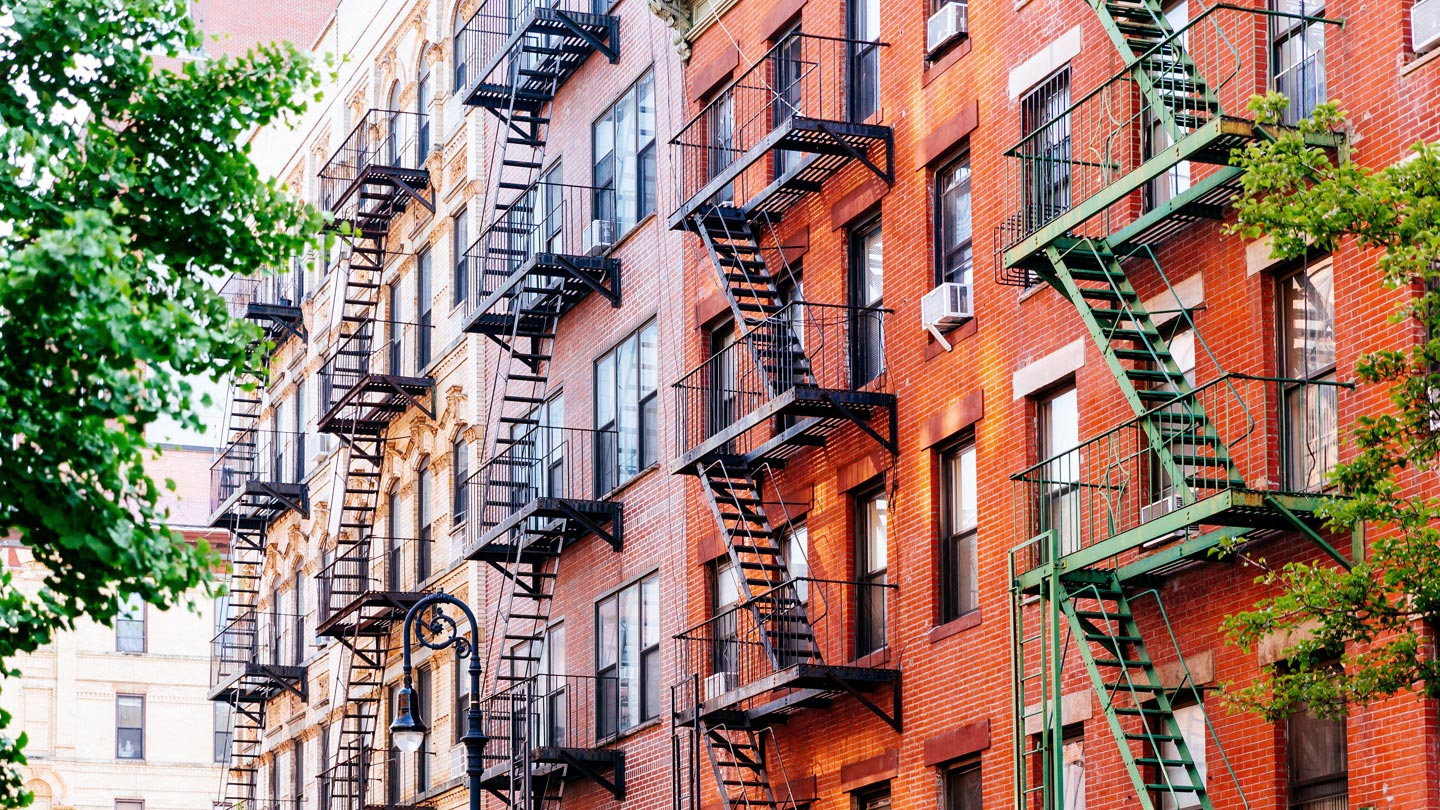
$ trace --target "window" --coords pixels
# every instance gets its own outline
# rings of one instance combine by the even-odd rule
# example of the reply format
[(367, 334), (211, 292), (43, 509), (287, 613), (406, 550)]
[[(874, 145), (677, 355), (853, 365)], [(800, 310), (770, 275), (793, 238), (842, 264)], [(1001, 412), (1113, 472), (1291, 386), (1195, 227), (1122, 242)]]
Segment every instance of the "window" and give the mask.
[(1348, 805), (1348, 770), (1347, 725), (1345, 719), (1322, 719), (1313, 714), (1307, 707), (1292, 715), (1286, 725), (1289, 790), (1289, 809), (1294, 810), (1343, 810)]
[(293, 665), (298, 666), (304, 662), (307, 644), (305, 614), (305, 584), (304, 575), (297, 573), (294, 588), (294, 611), (291, 616), (293, 646), (291, 653)]
[[(292, 400), (294, 433), (277, 441), (277, 451), (282, 455), (277, 461), (276, 469), (290, 476), (281, 480), (291, 483), (299, 483), (305, 480), (309, 459), (307, 455), (306, 439), (309, 417), (304, 377), (297, 377)], [(290, 454), (288, 471), (285, 467), (285, 453)]]
[(403, 156), (402, 150), (404, 137), (403, 133), (404, 117), (401, 110), (400, 99), (401, 87), (397, 80), (391, 87), (388, 97), (387, 111), (385, 115), (386, 132), (385, 137), (386, 144), (383, 154), (387, 156), (388, 166), (397, 167), (402, 164)]
[(963, 284), (966, 289), (965, 299), (968, 308), (972, 277), (973, 256), (972, 251), (971, 179), (970, 161), (968, 155), (944, 167), (936, 176), (938, 250), (937, 281)]
[(879, 44), (880, 22), (880, 0), (847, 0), (850, 45), (848, 99), (850, 121), (863, 123), (879, 112), (880, 98)]
[(142, 653), (146, 651), (146, 632), (147, 606), (138, 594), (129, 594), (121, 599), (118, 613), (115, 620), (116, 646), (117, 651)]
[(141, 760), (145, 759), (144, 748), (144, 730), (145, 700), (143, 696), (118, 694), (116, 698), (116, 757), (120, 759)]
[(458, 744), (467, 729), (469, 707), (471, 706), (470, 677), (468, 666), (471, 659), (456, 659), (455, 674), (455, 710), (452, 721), (453, 741)]
[[(1270, 21), (1271, 73), (1274, 90), (1287, 96), (1289, 102), (1282, 122), (1292, 125), (1309, 116), (1326, 97), (1325, 42), (1325, 23), (1290, 17), (1275, 16)], [(1270, 0), (1270, 6), (1274, 10), (1294, 15), (1314, 17), (1323, 16), (1324, 0)]]
[[(715, 560), (712, 569), (712, 590), (713, 626), (712, 673), (729, 673), (737, 677), (740, 670), (739, 611), (734, 609), (744, 600), (739, 572), (728, 555)], [(727, 681), (727, 689), (740, 684)]]
[(305, 794), (305, 748), (303, 739), (298, 738), (295, 740), (292, 761), (292, 786), (293, 796), (298, 806), (303, 806), (303, 801)]
[(619, 99), (594, 125), (593, 146), (595, 199), (594, 204), (595, 218), (618, 221), (618, 236), (633, 228), (641, 219), (655, 211), (656, 136), (653, 74), (647, 73)]
[(415, 582), (417, 586), (429, 578), (432, 572), (432, 561), (431, 546), (432, 542), (431, 485), (431, 476), (428, 459), (424, 459), (418, 473), (416, 483), (416, 510), (417, 522), (415, 570)]
[(949, 768), (943, 773), (944, 791), (944, 810), (982, 810), (982, 788), (981, 771), (979, 762), (967, 765)]
[(467, 482), (470, 476), (469, 469), (469, 447), (463, 438), (457, 438), (452, 447), (452, 522), (457, 525), (465, 521), (469, 506), (468, 499)]
[[(385, 771), (385, 795), (389, 805), (400, 805), (402, 797), (402, 766), (406, 757), (395, 744), (392, 733)], [(397, 717), (406, 709), (400, 705), (400, 685), (392, 683), (387, 688), (386, 692), (389, 711), (388, 717)], [(419, 707), (411, 706), (411, 711), (417, 711)], [(362, 762), (362, 775), (366, 767)], [(421, 750), (425, 749), (423, 741)]]
[(652, 321), (597, 361), (595, 369), (596, 437), (597, 495), (603, 495), (658, 462), (657, 327)]
[(468, 278), (466, 253), (469, 248), (468, 227), (468, 211), (462, 208), (452, 219), (452, 246), (453, 266), (452, 289), (452, 306), (457, 306), (468, 297)]
[[(1193, 762), (1203, 785), (1206, 772), (1206, 749), (1207, 725), (1203, 706), (1199, 703), (1190, 703), (1173, 708), (1174, 720), (1179, 729), (1185, 748)], [(1203, 806), (1196, 793), (1185, 791), (1162, 791), (1156, 806), (1162, 810), (1187, 810)], [(1185, 766), (1165, 765), (1155, 783), (1183, 787), (1193, 784)], [(1173, 740), (1162, 740), (1158, 747), (1159, 759), (1179, 762), (1181, 756), (1179, 746)], [(1166, 734), (1157, 721), (1154, 730), (1157, 734)]]
[(850, 295), (852, 310), (852, 362), (853, 386), (858, 388), (879, 377), (885, 368), (883, 322), (879, 309), (883, 306), (883, 235), (880, 221), (876, 220), (853, 230), (850, 235), (850, 256), (851, 272)]
[(1070, 105), (1070, 75), (1068, 66), (1043, 81), (1021, 99), (1023, 141), (1019, 155), (1024, 162), (1023, 177), (1023, 229), (1027, 234), (1069, 209), (1070, 203), (1070, 123), (1068, 112)]
[(416, 324), (415, 357), (415, 373), (419, 373), (429, 365), (431, 358), (431, 328), (433, 320), (432, 269), (432, 260), (431, 251), (427, 248), (420, 251), (417, 260), (415, 287), (417, 320)]
[[(419, 718), (428, 723), (433, 719), (430, 715), (433, 675), (432, 668), (423, 666), (415, 669), (414, 690), (415, 706), (411, 707)], [(426, 738), (415, 755), (415, 792), (422, 793), (430, 789), (429, 743), (427, 732)]]
[[(1079, 444), (1078, 390), (1072, 385), (1040, 399), (1037, 410), (1038, 461), (1049, 462), (1039, 473), (1042, 479), (1040, 509), (1041, 531), (1053, 530), (1059, 534), (1061, 554), (1067, 554), (1080, 549), (1080, 458), (1075, 449)], [(1043, 554), (1049, 547), (1042, 547)]]
[(1062, 742), (1063, 790), (1063, 807), (1067, 810), (1085, 810), (1086, 802), (1085, 763), (1085, 749), (1083, 728), (1066, 729)]
[(856, 810), (888, 810), (892, 807), (891, 790), (888, 782), (879, 786), (855, 792), (853, 805)]
[[(1145, 210), (1151, 210), (1172, 199), (1190, 187), (1190, 165), (1188, 161), (1182, 161), (1149, 182), (1144, 193)], [(1175, 139), (1167, 128), (1163, 117), (1147, 104), (1143, 116), (1143, 158), (1149, 160), (1174, 144)], [(1166, 3), (1164, 18), (1171, 32), (1176, 32), (1186, 28), (1189, 22), (1189, 0)], [(1187, 72), (1180, 63), (1169, 63), (1172, 69), (1158, 71), (1159, 86), (1180, 87), (1187, 86), (1189, 79)], [(1182, 48), (1189, 45), (1189, 31), (1185, 30), (1177, 41)], [(1191, 128), (1176, 125), (1175, 130), (1184, 135)]]
[[(1167, 349), (1177, 368), (1182, 374), (1188, 386), (1193, 390), (1195, 383), (1196, 335), (1188, 319), (1182, 318), (1174, 322), (1168, 332)], [(1160, 458), (1157, 453), (1153, 458), (1153, 468), (1151, 476), (1151, 503), (1160, 501), (1177, 494), (1171, 474), (1160, 464)], [(1193, 465), (1176, 465), (1185, 476), (1193, 475), (1197, 470)], [(1178, 388), (1173, 382), (1162, 382), (1157, 386), (1162, 390), (1178, 392)], [(1168, 508), (1155, 513), (1161, 514), (1168, 513)]]
[(950, 621), (978, 608), (977, 517), (977, 498), (976, 447), (972, 439), (942, 454), (941, 462), (941, 538), (940, 561), (941, 568), (940, 597), (942, 621)]
[(888, 536), (888, 506), (887, 497), (882, 485), (856, 497), (856, 568), (857, 574), (856, 609), (857, 655), (864, 655), (883, 648), (886, 644), (887, 620), (887, 595), (884, 586), (887, 580)]
[[(536, 736), (535, 744), (548, 747), (565, 747), (568, 719), (568, 704), (567, 681), (565, 674), (566, 640), (564, 623), (556, 623), (545, 630), (539, 639), (520, 642), (511, 648), (512, 676), (517, 678), (534, 677), (534, 703), (529, 710)], [(604, 681), (598, 685), (602, 692), (601, 701), (605, 700), (605, 693), (614, 691), (614, 682)]]
[[(735, 142), (734, 94), (727, 89), (720, 90), (720, 94), (707, 105), (708, 137), (709, 177), (714, 180), (731, 165), (736, 157)], [(714, 201), (718, 204), (734, 204), (734, 181), (730, 180), (715, 194)]]
[(737, 336), (734, 320), (728, 320), (710, 331), (709, 387), (710, 393), (707, 402), (709, 412), (708, 434), (713, 435), (725, 429), (738, 418), (741, 394), (737, 378), (737, 361), (742, 347), (735, 347)]
[(225, 763), (229, 761), (230, 747), (232, 730), (232, 710), (229, 704), (219, 701), (212, 702), (213, 710), (213, 728), (212, 761), (216, 763)]
[(429, 109), (431, 101), (431, 74), (428, 59), (423, 55), (426, 45), (422, 42), (421, 47), (422, 55), (418, 66), (417, 79), (416, 111), (417, 115), (417, 164), (423, 164), (431, 149), (431, 139)]
[(145, 803), (143, 799), (116, 799), (114, 806), (115, 810), (145, 810)]
[[(774, 130), (778, 130), (804, 110), (803, 84), (806, 70), (811, 68), (805, 61), (803, 49), (805, 41), (800, 35), (800, 29), (797, 25), (776, 39), (774, 50), (775, 94), (772, 112)], [(774, 176), (779, 179), (802, 166), (803, 153), (795, 150), (774, 150)]]
[(408, 325), (411, 321), (411, 312), (409, 308), (414, 302), (403, 295), (402, 280), (397, 280), (389, 284), (387, 289), (390, 305), (389, 344), (387, 373), (397, 375), (404, 374), (408, 363), (407, 349), (413, 338), (414, 327)]
[[(659, 653), (659, 576), (653, 574), (600, 601), (596, 604), (597, 676), (601, 681), (596, 720), (599, 738), (611, 737), (659, 715), (660, 692)], [(614, 686), (605, 685), (608, 678)]]
[(401, 576), (404, 552), (399, 533), (399, 516), (400, 508), (398, 491), (393, 490), (386, 495), (386, 522), (387, 564), (386, 588), (391, 591), (402, 591)]
[(465, 23), (460, 14), (461, 3), (457, 3), (453, 25), (454, 32), (452, 53), (453, 67), (453, 91), (458, 93), (464, 91), (467, 86), (467, 62), (469, 58), (469, 52), (467, 38), (465, 34)]
[(1327, 474), (1338, 461), (1338, 428), (1336, 374), (1335, 310), (1332, 263), (1328, 260), (1318, 265), (1298, 271), (1280, 280), (1280, 376), (1287, 380), (1282, 401), (1284, 432), (1282, 438), (1286, 461), (1286, 486), (1296, 491), (1317, 491), (1325, 486)]

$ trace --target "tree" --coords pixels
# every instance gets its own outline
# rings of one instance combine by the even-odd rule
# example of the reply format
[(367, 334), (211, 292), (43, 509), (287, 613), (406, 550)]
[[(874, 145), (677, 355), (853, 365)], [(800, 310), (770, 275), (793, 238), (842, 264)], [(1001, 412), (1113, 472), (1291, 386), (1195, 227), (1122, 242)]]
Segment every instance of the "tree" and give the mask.
[[(161, 486), (144, 473), (152, 453), (143, 431), (163, 413), (190, 427), (199, 426), (186, 376), (227, 377), (243, 369), (256, 328), (230, 317), (214, 283), (225, 272), (250, 274), (297, 253), (321, 229), (322, 216), (258, 173), (245, 142), (251, 132), (303, 108), (318, 89), (318, 69), (289, 44), (261, 47), (238, 59), (194, 59), (202, 41), (181, 0), (0, 0), (0, 286), (0, 422), (6, 433), (0, 459), (0, 534), (23, 542), (46, 571), (39, 593), (23, 594), (7, 573), (0, 580), (0, 673), (13, 675), (13, 656), (34, 650), (83, 617), (109, 624), (127, 593), (163, 608), (183, 602), (198, 588), (213, 592), (219, 559), (209, 547), (191, 545), (168, 527), (157, 499)], [(14, 765), (23, 761), (24, 735), (0, 738), (0, 808), (26, 804)], [(0, 715), (0, 734), (11, 718)]]
[(1265, 570), (1258, 580), (1277, 589), (1252, 609), (1227, 618), (1224, 627), (1232, 641), (1249, 648), (1271, 633), (1295, 640), (1283, 665), (1267, 666), (1256, 683), (1226, 690), (1229, 701), (1276, 720), (1304, 706), (1323, 716), (1343, 716), (1351, 706), (1410, 691), (1440, 698), (1440, 663), (1424, 638), (1440, 617), (1440, 499), (1435, 495), (1440, 456), (1440, 145), (1417, 143), (1406, 160), (1375, 171), (1357, 164), (1351, 155), (1305, 145), (1304, 133), (1343, 133), (1347, 116), (1334, 104), (1324, 104), (1293, 132), (1276, 128), (1286, 104), (1283, 96), (1273, 95), (1251, 101), (1259, 122), (1279, 133), (1274, 140), (1257, 142), (1236, 155), (1235, 163), (1245, 169), (1235, 231), (1248, 237), (1269, 236), (1275, 257), (1285, 259), (1324, 254), (1345, 245), (1376, 252), (1378, 269), (1387, 287), (1408, 292), (1393, 319), (1411, 326), (1416, 339), (1410, 347), (1376, 349), (1360, 356), (1354, 374), (1362, 390), (1385, 390), (1391, 406), (1385, 413), (1359, 416), (1352, 429), (1353, 456), (1330, 475), (1340, 494), (1321, 510), (1328, 529), (1347, 532), (1363, 525), (1368, 539), (1367, 557), (1350, 568), (1328, 563), (1293, 563)]

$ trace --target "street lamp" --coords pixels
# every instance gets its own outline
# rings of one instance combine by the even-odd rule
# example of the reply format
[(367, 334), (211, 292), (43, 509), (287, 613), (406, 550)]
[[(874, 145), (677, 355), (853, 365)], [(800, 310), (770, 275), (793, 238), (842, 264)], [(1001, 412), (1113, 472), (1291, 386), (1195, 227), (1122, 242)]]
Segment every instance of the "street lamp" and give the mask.
[[(469, 658), (470, 698), (466, 721), (466, 729), (460, 740), (467, 752), (466, 772), (471, 810), (479, 810), (481, 794), (480, 781), (483, 770), (482, 754), (488, 740), (481, 728), (481, 714), (478, 703), (481, 669), (477, 648), (479, 633), (475, 615), (464, 602), (443, 592), (426, 595), (408, 610), (405, 618), (403, 632), (403, 684), (397, 699), (399, 711), (390, 728), (392, 743), (403, 752), (412, 753), (419, 750), (429, 729), (414, 708), (414, 691), (412, 681), (412, 636), (419, 645), (434, 650), (455, 646), (457, 663)], [(457, 621), (443, 612), (443, 605), (454, 605), (469, 622), (469, 637), (461, 633)]]

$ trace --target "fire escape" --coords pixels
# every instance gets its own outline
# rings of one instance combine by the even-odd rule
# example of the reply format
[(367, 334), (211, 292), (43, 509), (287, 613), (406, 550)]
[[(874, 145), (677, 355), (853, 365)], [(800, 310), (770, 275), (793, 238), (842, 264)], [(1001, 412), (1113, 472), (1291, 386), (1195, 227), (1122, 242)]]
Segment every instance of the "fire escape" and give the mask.
[(883, 360), (883, 309), (786, 301), (781, 290), (795, 280), (780, 245), (777, 226), (792, 205), (821, 190), (826, 180), (854, 164), (888, 182), (893, 180), (893, 138), (890, 128), (868, 121), (867, 100), (879, 91), (873, 75), (862, 69), (884, 44), (796, 33), (787, 36), (712, 99), (672, 140), (681, 160), (684, 203), (671, 215), (670, 226), (699, 234), (733, 313), (735, 339), (676, 383), (681, 454), (674, 471), (697, 476), (723, 537), (740, 588), (736, 605), (675, 637), (681, 670), (693, 675), (672, 689), (676, 808), (700, 808), (702, 755), (725, 810), (790, 806), (773, 726), (794, 713), (850, 696), (898, 731), (900, 727), (899, 671), (858, 657), (858, 638), (883, 615), (884, 585), (796, 577), (784, 550), (785, 503), (765, 500), (766, 485), (793, 455), (824, 444), (834, 431), (852, 426), (894, 453), (896, 440), (895, 397), (888, 389)]
[[(211, 526), (230, 531), (228, 558), (230, 569), (228, 614), (216, 619), (224, 624), (212, 641), (209, 700), (227, 703), (231, 713), (229, 760), (219, 805), (230, 809), (256, 801), (258, 763), (267, 702), (286, 691), (306, 700), (306, 673), (296, 657), (278, 643), (280, 623), (293, 618), (259, 608), (268, 525), (291, 511), (308, 516), (308, 491), (303, 477), (304, 436), (262, 427), (260, 381), (254, 373), (232, 391), (226, 443), (211, 468)], [(221, 289), (233, 316), (258, 322), (265, 330), (263, 342), (251, 349), (258, 354), (292, 336), (303, 340), (305, 335), (291, 273), (261, 277), (232, 276)]]
[[(999, 280), (1022, 286), (1044, 282), (1073, 303), (1136, 416), (1015, 475), (1019, 516), (1030, 538), (1011, 551), (1014, 712), (1019, 810), (1060, 810), (1074, 799), (1065, 793), (1066, 739), (1061, 697), (1068, 690), (1093, 688), (1127, 771), (1137, 807), (1213, 806), (1212, 792), (1239, 795), (1240, 787), (1209, 722), (1182, 728), (1175, 705), (1200, 697), (1158, 593), (1162, 578), (1197, 564), (1224, 543), (1291, 531), (1307, 538), (1344, 565), (1347, 561), (1317, 529), (1321, 477), (1306, 474), (1325, 439), (1305, 409), (1336, 400), (1343, 384), (1225, 372), (1197, 333), (1196, 349), (1218, 369), (1214, 380), (1194, 386), (1172, 352), (1170, 338), (1136, 291), (1161, 286), (1185, 327), (1195, 326), (1155, 249), (1193, 223), (1219, 220), (1239, 190), (1240, 170), (1228, 164), (1233, 150), (1274, 133), (1236, 114), (1253, 94), (1264, 92), (1269, 18), (1295, 15), (1192, 1), (1189, 21), (1168, 21), (1158, 0), (1090, 0), (1124, 67), (1067, 108), (1026, 111), (1024, 139), (1005, 153), (1007, 208), (1013, 214), (997, 228)], [(1192, 748), (1209, 738), (1208, 774), (1203, 775)], [(1329, 148), (1339, 144), (1316, 135), (1311, 144)], [(1079, 661), (1085, 675), (1065, 668)]]
[(376, 739), (386, 663), (394, 647), (390, 636), (410, 606), (422, 597), (422, 583), (406, 577), (401, 560), (431, 553), (418, 538), (401, 538), (393, 527), (382, 537), (375, 526), (389, 425), (412, 407), (433, 417), (433, 380), (427, 374), (431, 326), (394, 320), (397, 302), (390, 301), (391, 320), (379, 320), (389, 231), (393, 221), (414, 203), (434, 211), (430, 179), (417, 135), (423, 116), (413, 113), (373, 109), (364, 115), (320, 173), (324, 208), (335, 214), (335, 227), (348, 244), (349, 253), (335, 349), (322, 368), (319, 431), (337, 436), (342, 445), (344, 466), (331, 497), (329, 534), (336, 539), (334, 560), (320, 574), (322, 617), (316, 632), (340, 640), (348, 653), (342, 677), (333, 689), (344, 710), (333, 758), (322, 776), (322, 791), (330, 807), (346, 810), (400, 807), (396, 783), (398, 769), (376, 756)]
[(614, 191), (563, 183), (545, 160), (551, 113), (558, 90), (596, 52), (618, 63), (619, 19), (585, 0), (505, 2), (489, 0), (471, 17), (462, 34), (466, 78), (465, 101), (494, 115), (498, 154), (491, 164), (489, 223), (466, 254), (465, 331), (490, 338), (498, 355), (484, 460), (468, 485), (475, 514), (467, 522), (467, 559), (483, 561), (502, 575), (496, 634), (489, 640), (490, 679), (481, 700), (488, 737), (483, 787), (513, 808), (558, 808), (567, 782), (581, 776), (595, 782), (618, 800), (625, 796), (625, 755), (596, 734), (597, 701), (615, 696), (614, 680), (564, 675), (545, 654), (562, 553), (567, 546), (592, 535), (619, 551), (623, 534), (621, 506), (607, 497), (618, 481), (615, 432), (566, 428), (546, 392), (561, 317), (592, 295), (620, 306), (620, 260), (608, 255), (619, 227)]

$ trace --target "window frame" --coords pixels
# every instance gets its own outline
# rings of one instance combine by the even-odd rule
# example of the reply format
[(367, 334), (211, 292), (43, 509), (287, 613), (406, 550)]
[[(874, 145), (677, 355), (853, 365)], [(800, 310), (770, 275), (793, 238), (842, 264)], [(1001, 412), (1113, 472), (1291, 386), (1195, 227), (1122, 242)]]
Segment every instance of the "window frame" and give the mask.
[[(115, 648), (116, 652), (143, 654), (148, 652), (148, 605), (139, 594), (131, 593), (122, 598), (114, 623), (115, 639)], [(125, 644), (126, 635), (121, 628), (134, 628), (138, 626), (138, 649), (129, 649)], [(133, 608), (131, 604), (132, 600), (138, 604), (139, 617), (135, 619), (131, 613)]]
[[(1081, 493), (1078, 469), (1071, 472), (1071, 468), (1078, 463), (1078, 449), (1082, 443), (1078, 386), (1073, 378), (1049, 388), (1035, 396), (1036, 465), (1063, 454), (1067, 459), (1050, 465), (1068, 477), (1062, 479), (1046, 480), (1043, 486), (1037, 515), (1040, 519), (1039, 532), (1056, 529), (1059, 534), (1062, 555), (1079, 550), (1081, 542), (1077, 524), (1073, 525), (1074, 535), (1066, 536), (1065, 529), (1073, 526), (1069, 520), (1060, 528), (1054, 527), (1055, 516), (1051, 511), (1054, 507), (1068, 502), (1078, 515)], [(1075, 430), (1076, 442), (1072, 447), (1062, 450), (1054, 446), (1055, 403), (1067, 395), (1074, 395)], [(1042, 556), (1049, 553), (1049, 545), (1042, 544), (1039, 551)]]
[[(595, 434), (594, 473), (596, 497), (602, 499), (659, 464), (659, 397), (659, 332), (657, 319), (651, 318), (617, 342), (594, 361), (592, 377)], [(628, 471), (624, 464), (627, 449), (626, 432), (621, 425), (626, 403), (621, 368), (621, 359), (630, 344), (634, 363), (634, 469)], [(607, 415), (601, 411), (606, 400), (600, 394), (606, 380), (614, 387), (608, 402), (614, 413)], [(647, 379), (646, 370), (647, 335), (652, 372)], [(606, 431), (614, 431), (613, 459)]]
[(468, 480), (470, 476), (470, 445), (462, 436), (458, 436), (452, 444), (452, 526), (462, 525), (467, 519), (470, 508), (468, 486)]
[[(1289, 101), (1281, 122), (1291, 126), (1314, 113), (1315, 106), (1309, 106), (1305, 93), (1312, 85), (1306, 78), (1308, 66), (1317, 67), (1318, 82), (1313, 85), (1317, 91), (1315, 101), (1317, 105), (1324, 102), (1328, 93), (1328, 74), (1326, 68), (1326, 23), (1278, 16), (1271, 17), (1267, 25), (1268, 85), (1274, 92), (1282, 92), (1283, 78), (1298, 78), (1301, 94), (1299, 98), (1287, 94)], [(1286, 47), (1298, 40), (1306, 56), (1283, 69), (1278, 68)], [(1306, 8), (1304, 15), (1311, 17), (1324, 16), (1326, 0), (1317, 0), (1318, 9)], [(1289, 4), (1286, 0), (1269, 0), (1266, 7), (1272, 11), (1284, 11)], [(1310, 53), (1306, 45), (1313, 34), (1318, 35), (1319, 49)]]
[[(861, 310), (884, 310), (884, 229), (882, 217), (875, 215), (864, 219), (851, 226), (847, 232), (848, 274), (847, 294), (850, 308), (850, 352), (851, 372), (850, 387), (858, 390), (883, 377), (887, 370), (883, 322), (861, 315)], [(878, 240), (880, 256), (877, 275), (870, 261), (875, 239)], [(879, 296), (869, 296), (869, 281), (878, 275)]]
[[(856, 659), (888, 648), (888, 567), (889, 543), (888, 520), (888, 493), (885, 480), (881, 479), (857, 490), (853, 496), (855, 571), (856, 592), (855, 599), (856, 606), (854, 642)], [(884, 528), (877, 544), (875, 535), (882, 513)], [(885, 557), (876, 565), (876, 549)], [(871, 520), (872, 504), (876, 520)]]
[[(939, 550), (940, 576), (940, 623), (948, 623), (979, 611), (978, 540), (978, 450), (975, 436), (971, 434), (947, 445), (939, 454), (940, 502), (940, 546)], [(962, 516), (967, 501), (974, 506), (967, 525), (953, 526), (958, 509)], [(958, 493), (960, 504), (953, 502)], [(969, 455), (968, 470), (965, 458)]]
[[(635, 579), (597, 599), (594, 604), (594, 669), (597, 685), (595, 731), (597, 742), (614, 740), (659, 718), (661, 677), (659, 671), (659, 646), (661, 617), (659, 607), (660, 575), (658, 569)], [(630, 713), (634, 720), (622, 716), (620, 693), (627, 692), (627, 682), (621, 673), (625, 636), (622, 628), (625, 622), (623, 600), (626, 594), (633, 591), (636, 607), (635, 652), (637, 657), (633, 664), (635, 691), (638, 696), (638, 710)], [(607, 604), (614, 604), (615, 644), (612, 659), (605, 656), (604, 612)], [(616, 686), (613, 706), (607, 705), (611, 692), (601, 687), (606, 678), (614, 678)], [(653, 597), (656, 616), (650, 617), (647, 613), (647, 589)]]
[[(933, 188), (935, 209), (935, 281), (937, 285), (943, 283), (960, 283), (965, 285), (970, 292), (969, 302), (973, 310), (974, 264), (973, 168), (970, 151), (968, 147), (944, 163), (934, 174)], [(945, 205), (947, 192), (951, 191), (947, 179), (959, 173), (963, 169), (964, 179), (956, 184), (956, 195), (966, 198), (967, 223), (965, 229), (968, 236), (952, 247), (946, 244), (948, 233), (946, 218), (949, 208)], [(964, 254), (963, 268), (951, 266), (951, 262), (957, 254)]]
[(432, 74), (429, 61), (424, 54), (428, 44), (423, 41), (420, 45), (421, 54), (418, 61), (417, 70), (415, 109), (417, 114), (416, 135), (417, 165), (423, 165), (432, 149), (431, 127), (428, 107), (432, 104)]
[[(616, 222), (616, 243), (657, 212), (656, 185), (658, 140), (656, 128), (655, 71), (648, 69), (618, 95), (592, 123), (591, 130), (593, 210), (595, 219), (609, 218)], [(623, 138), (627, 135), (620, 130), (621, 114), (628, 102), (635, 132), (627, 134), (633, 149), (622, 155)], [(622, 209), (622, 192), (633, 189), (635, 209), (631, 218)], [(633, 187), (627, 190), (625, 175), (629, 168), (625, 160), (633, 161)], [(606, 139), (601, 139), (602, 130), (608, 126), (610, 130)], [(644, 100), (648, 97), (648, 135), (646, 127), (647, 115)], [(601, 216), (607, 210), (612, 216)], [(648, 95), (641, 91), (648, 88)]]
[(213, 727), (212, 736), (212, 764), (224, 764), (230, 761), (230, 748), (232, 739), (233, 707), (224, 701), (213, 701), (212, 718)]
[[(1330, 488), (1325, 478), (1339, 460), (1338, 390), (1335, 386), (1309, 384), (1334, 383), (1338, 378), (1338, 343), (1336, 329), (1335, 267), (1331, 256), (1317, 262), (1305, 263), (1276, 275), (1276, 306), (1277, 374), (1280, 379), (1301, 381), (1282, 383), (1278, 406), (1282, 444), (1282, 478), (1286, 487), (1304, 491), (1321, 491)], [(1287, 305), (1293, 300), (1290, 295), (1295, 283), (1300, 282), (1300, 294), (1305, 294), (1316, 271), (1325, 271), (1329, 276), (1328, 303), (1330, 353), (1329, 362), (1310, 369), (1308, 360), (1301, 360), (1307, 367), (1303, 369), (1292, 368), (1289, 345), (1296, 336), (1290, 332), (1292, 321)], [(1326, 435), (1317, 438), (1326, 443), (1324, 447), (1318, 447), (1318, 459), (1312, 459), (1296, 452), (1308, 449), (1294, 438), (1292, 397), (1299, 394), (1303, 417), (1329, 404), (1333, 423), (1318, 426)], [(1306, 334), (1306, 352), (1313, 351)], [(1305, 296), (1304, 303), (1309, 304), (1309, 297)], [(1305, 314), (1313, 312), (1307, 306)]]
[(453, 253), (452, 288), (452, 307), (457, 307), (466, 302), (469, 295), (468, 261), (467, 252), (470, 246), (469, 233), (468, 207), (462, 207), (451, 219), (452, 232), (451, 239)]
[(422, 460), (416, 471), (415, 490), (416, 550), (413, 571), (414, 581), (417, 588), (435, 574), (432, 550), (434, 517), (431, 513), (433, 483), (430, 471), (430, 462), (427, 458)]
[[(144, 761), (146, 757), (146, 698), (144, 694), (122, 693), (116, 693), (115, 700), (115, 731), (116, 735), (115, 756), (116, 760), (137, 761)], [(122, 702), (134, 700), (138, 704), (139, 718), (139, 726), (122, 726)], [(138, 753), (134, 756), (124, 756), (121, 749), (122, 741), (122, 733), (126, 731), (135, 732), (137, 741), (136, 748)]]
[(971, 808), (965, 800), (965, 780), (973, 775), (983, 786), (982, 763), (976, 758), (945, 766), (941, 771), (942, 794), (943, 810), (983, 810), (980, 803)]

